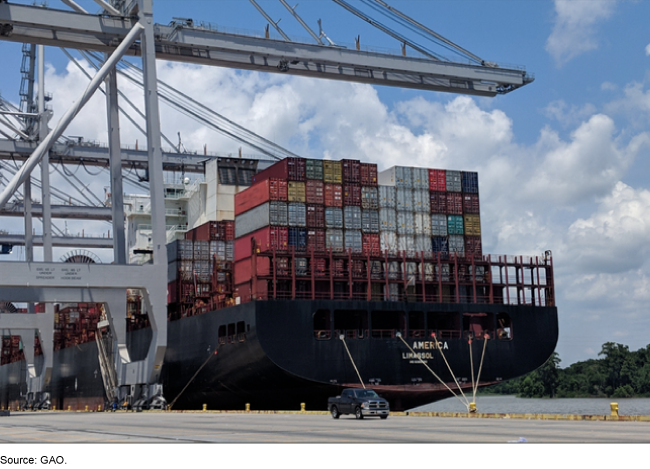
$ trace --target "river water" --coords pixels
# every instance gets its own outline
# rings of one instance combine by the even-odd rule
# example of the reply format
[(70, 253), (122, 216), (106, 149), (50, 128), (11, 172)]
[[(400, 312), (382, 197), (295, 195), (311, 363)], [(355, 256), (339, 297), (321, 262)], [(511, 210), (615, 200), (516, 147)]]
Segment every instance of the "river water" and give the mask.
[[(479, 395), (476, 400), (477, 411), (481, 413), (523, 413), (556, 414), (601, 415), (610, 415), (610, 402), (617, 402), (619, 407), (619, 415), (650, 415), (650, 398), (561, 398), (549, 399), (519, 398), (511, 395), (483, 396)], [(452, 397), (410, 410), (426, 412), (467, 412), (466, 406), (459, 399)], [(471, 394), (468, 398), (471, 402)]]

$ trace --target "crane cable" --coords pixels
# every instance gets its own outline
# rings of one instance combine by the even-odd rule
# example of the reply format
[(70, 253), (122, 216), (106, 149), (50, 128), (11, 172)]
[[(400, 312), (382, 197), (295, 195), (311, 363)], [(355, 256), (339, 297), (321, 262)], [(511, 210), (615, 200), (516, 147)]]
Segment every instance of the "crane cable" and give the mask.
[[(467, 407), (469, 403), (464, 403), (457, 394), (437, 375), (413, 350), (404, 339), (399, 331), (396, 335), (406, 346), (421, 363), (430, 371), (432, 375), (452, 393), (456, 398), (460, 400), (461, 403)], [(439, 347), (437, 340), (436, 342), (436, 347)], [(464, 395), (465, 401), (467, 401)]]
[(342, 333), (339, 337), (342, 342), (349, 357), (351, 361), (359, 379), (363, 387), (363, 389), (366, 389), (365, 385), (362, 379), (355, 363), (353, 359), (345, 341), (345, 337)]

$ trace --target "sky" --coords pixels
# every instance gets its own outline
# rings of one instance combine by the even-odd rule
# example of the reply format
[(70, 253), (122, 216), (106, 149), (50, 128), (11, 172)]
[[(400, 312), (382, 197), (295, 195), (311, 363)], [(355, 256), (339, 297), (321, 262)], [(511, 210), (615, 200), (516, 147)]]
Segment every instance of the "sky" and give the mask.
[[(650, 2), (625, 0), (393, 0), (388, 3), (484, 59), (503, 65), (523, 66), (536, 81), (507, 95), (488, 98), (365, 85), (164, 62), (158, 62), (159, 78), (242, 125), (306, 158), (353, 158), (378, 163), (381, 170), (399, 164), (479, 172), (484, 253), (536, 255), (553, 250), (560, 337), (557, 349), (563, 366), (597, 356), (604, 342), (624, 343), (634, 350), (650, 344), (650, 180), (650, 132)], [(248, 1), (238, 0), (187, 0), (182, 3), (156, 0), (155, 21), (165, 25), (174, 17), (190, 18), (230, 28), (262, 33), (267, 22)], [(315, 31), (319, 17), (327, 35), (338, 44), (351, 45), (358, 35), (362, 46), (399, 52), (399, 43), (327, 0), (302, 0), (296, 10)], [(88, 81), (57, 48), (46, 47), (46, 91), (53, 94), (54, 123), (58, 120)], [(180, 131), (185, 147), (195, 151), (236, 152), (241, 144), (222, 138), (162, 105), (161, 128), (175, 142)], [(65, 134), (84, 136), (87, 140), (107, 141), (104, 98), (97, 95), (73, 122)], [(17, 104), (19, 100), (21, 44), (0, 42), (5, 72), (0, 77), (0, 95)], [(313, 42), (277, 0), (257, 0), (293, 40)], [(124, 144), (144, 143), (144, 137), (123, 120), (121, 137)], [(122, 82), (121, 88), (139, 104), (143, 100), (133, 86)], [(107, 181), (90, 179), (90, 186), (100, 195)], [(92, 1), (78, 0), (91, 13), (99, 10)], [(68, 9), (65, 5), (50, 0), (50, 7)], [(99, 224), (91, 230), (106, 232), (108, 226)], [(16, 222), (0, 219), (9, 228)]]

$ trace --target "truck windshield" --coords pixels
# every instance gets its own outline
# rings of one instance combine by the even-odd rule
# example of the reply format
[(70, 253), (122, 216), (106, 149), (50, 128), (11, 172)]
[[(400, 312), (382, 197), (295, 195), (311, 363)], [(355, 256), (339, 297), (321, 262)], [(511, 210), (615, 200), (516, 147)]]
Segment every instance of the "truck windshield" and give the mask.
[(378, 398), (379, 396), (372, 390), (361, 390), (356, 392), (357, 396), (357, 397), (362, 398), (366, 397), (371, 398)]

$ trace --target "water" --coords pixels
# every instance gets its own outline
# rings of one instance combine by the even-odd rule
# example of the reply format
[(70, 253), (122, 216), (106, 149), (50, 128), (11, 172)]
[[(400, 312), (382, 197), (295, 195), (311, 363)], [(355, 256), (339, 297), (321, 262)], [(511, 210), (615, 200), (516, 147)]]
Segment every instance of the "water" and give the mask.
[[(619, 415), (650, 415), (650, 398), (562, 398), (548, 399), (520, 398), (510, 395), (502, 396), (477, 396), (476, 401), (477, 410), (481, 413), (520, 413), (553, 414), (602, 415), (610, 415), (610, 402), (617, 402), (619, 407)], [(412, 409), (412, 411), (431, 412), (467, 412), (466, 407), (458, 398), (452, 397), (430, 404)], [(471, 394), (468, 398), (471, 402)]]

